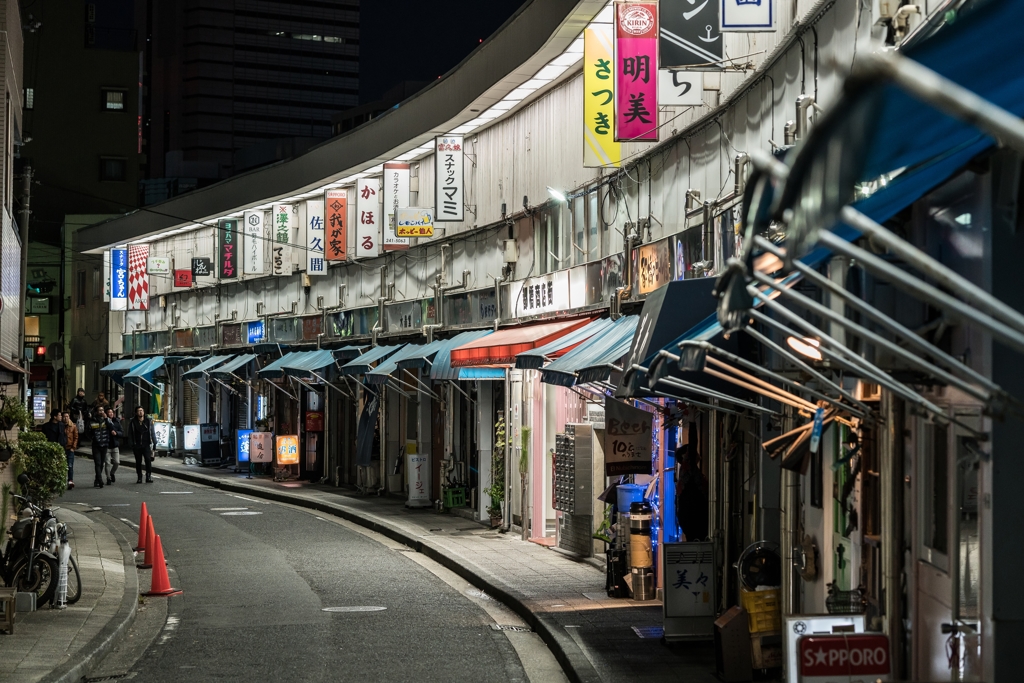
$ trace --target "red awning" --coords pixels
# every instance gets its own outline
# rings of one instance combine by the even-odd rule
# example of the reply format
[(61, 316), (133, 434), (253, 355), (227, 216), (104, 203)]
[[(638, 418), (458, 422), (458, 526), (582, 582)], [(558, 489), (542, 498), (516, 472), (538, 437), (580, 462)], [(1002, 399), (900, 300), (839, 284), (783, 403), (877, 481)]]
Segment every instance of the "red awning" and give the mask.
[(501, 330), (451, 350), (451, 363), (453, 367), (462, 367), (514, 363), (517, 355), (549, 343), (591, 322), (591, 318), (571, 319)]

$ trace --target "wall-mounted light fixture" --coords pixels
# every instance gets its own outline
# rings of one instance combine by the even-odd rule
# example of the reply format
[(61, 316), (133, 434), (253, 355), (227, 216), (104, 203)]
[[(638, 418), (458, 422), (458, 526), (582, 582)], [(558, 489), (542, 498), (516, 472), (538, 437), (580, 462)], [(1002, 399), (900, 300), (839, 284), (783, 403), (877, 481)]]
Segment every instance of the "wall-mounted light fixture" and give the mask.
[(549, 194), (555, 199), (560, 202), (567, 202), (567, 198), (564, 192), (555, 189), (548, 185), (546, 188)]
[(820, 341), (808, 337), (800, 338), (790, 336), (786, 340), (791, 349), (806, 357), (816, 361), (821, 361), (823, 357), (820, 348)]

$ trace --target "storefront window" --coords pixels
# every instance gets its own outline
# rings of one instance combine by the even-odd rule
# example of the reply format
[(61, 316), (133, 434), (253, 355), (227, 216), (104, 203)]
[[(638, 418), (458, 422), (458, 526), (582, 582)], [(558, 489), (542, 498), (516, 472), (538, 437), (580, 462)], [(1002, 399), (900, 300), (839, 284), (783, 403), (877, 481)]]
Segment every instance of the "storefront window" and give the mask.
[(134, 342), (132, 334), (122, 334), (122, 354), (132, 354), (134, 351)]
[(342, 311), (328, 315), (327, 319), (328, 333), (333, 337), (368, 336), (376, 320), (377, 307), (368, 307), (346, 311)]
[(208, 348), (217, 343), (216, 327), (212, 326), (196, 328), (196, 346)]
[(271, 322), (271, 333), (270, 340), (274, 342), (293, 342), (298, 340), (298, 330), (297, 319), (293, 318), (274, 318)]
[(322, 331), (322, 316), (317, 315), (308, 317), (301, 319), (301, 329), (302, 339), (308, 341), (315, 341)]
[(704, 277), (705, 270), (700, 268), (694, 268), (694, 265), (704, 260), (703, 247), (703, 230), (699, 227), (694, 227), (687, 230), (673, 238), (674, 247), (673, 251), (674, 265), (674, 279), (689, 279)]
[(573, 242), (573, 265), (579, 265), (585, 262), (589, 253), (587, 247), (588, 227), (586, 219), (586, 215), (587, 197), (576, 197), (571, 203)]
[(177, 349), (182, 348), (193, 348), (195, 345), (195, 336), (194, 331), (190, 328), (173, 330), (173, 347)]
[(224, 346), (235, 345), (239, 345), (243, 343), (241, 329), (241, 324), (226, 324), (222, 326), (222, 342)]

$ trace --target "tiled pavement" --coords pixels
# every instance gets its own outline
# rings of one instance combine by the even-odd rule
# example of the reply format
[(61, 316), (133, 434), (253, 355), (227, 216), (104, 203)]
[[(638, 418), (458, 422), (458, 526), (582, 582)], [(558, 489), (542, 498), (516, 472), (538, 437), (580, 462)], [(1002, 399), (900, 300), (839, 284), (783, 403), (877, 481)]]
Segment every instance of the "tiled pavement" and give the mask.
[(0, 634), (0, 680), (24, 683), (39, 681), (78, 681), (106, 654), (134, 617), (137, 602), (138, 580), (130, 545), (88, 507), (74, 506), (74, 510), (64, 506), (55, 514), (69, 525), (69, 538), (82, 578), (82, 598), (62, 611), (45, 607), (34, 612), (17, 614), (14, 635)]
[(266, 475), (250, 479), (227, 470), (186, 466), (174, 458), (162, 457), (154, 461), (154, 472), (232, 491), (327, 512), (378, 531), (431, 557), (516, 610), (545, 640), (573, 681), (684, 681), (698, 683), (713, 680), (714, 656), (710, 643), (663, 643), (657, 638), (640, 638), (632, 627), (661, 626), (661, 604), (608, 599), (604, 592), (605, 573), (590, 562), (579, 561), (546, 547), (487, 529), (471, 520), (427, 510), (409, 510), (397, 499), (362, 496), (350, 490), (301, 482), (274, 482)]

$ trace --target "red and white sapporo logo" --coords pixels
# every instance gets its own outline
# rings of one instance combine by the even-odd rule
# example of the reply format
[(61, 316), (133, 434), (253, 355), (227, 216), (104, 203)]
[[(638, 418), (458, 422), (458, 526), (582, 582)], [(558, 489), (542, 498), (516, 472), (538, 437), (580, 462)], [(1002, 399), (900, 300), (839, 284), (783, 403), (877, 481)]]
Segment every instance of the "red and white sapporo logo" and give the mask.
[(624, 9), (620, 15), (620, 27), (626, 32), (632, 35), (642, 35), (652, 29), (654, 25), (654, 15), (648, 8), (641, 6), (629, 6)]

